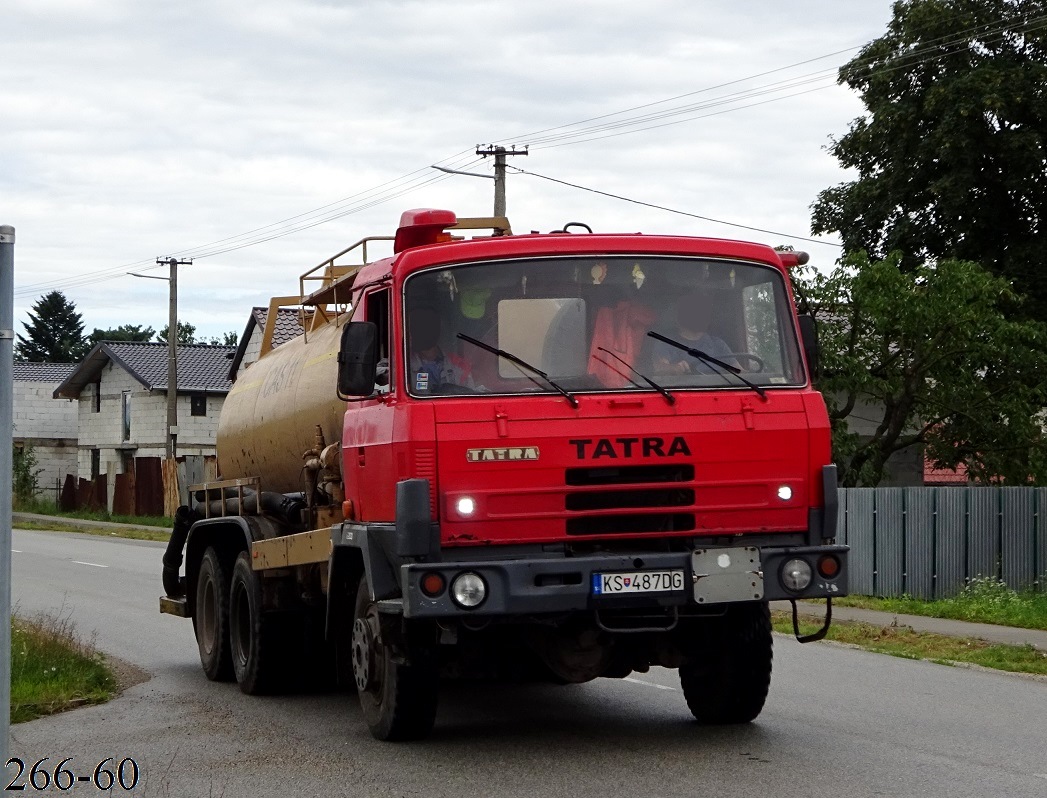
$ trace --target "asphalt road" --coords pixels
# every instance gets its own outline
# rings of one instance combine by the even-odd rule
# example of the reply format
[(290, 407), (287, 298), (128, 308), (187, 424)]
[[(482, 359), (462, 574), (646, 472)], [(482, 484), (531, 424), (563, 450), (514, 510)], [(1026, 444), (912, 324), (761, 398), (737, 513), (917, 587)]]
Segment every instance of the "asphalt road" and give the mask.
[[(233, 685), (209, 683), (200, 671), (190, 622), (158, 614), (162, 544), (56, 533), (15, 531), (13, 596), (22, 614), (52, 609), (67, 614), (106, 651), (147, 669), (153, 677), (114, 701), (13, 727), (12, 754), (32, 761), (47, 756), (51, 765), (69, 756), (77, 773), (91, 770), (100, 759), (133, 757), (144, 771), (137, 795), (176, 796), (529, 796), (753, 796), (1047, 796), (1047, 683), (1005, 675), (910, 661), (822, 644), (801, 646), (789, 638), (776, 637), (775, 674), (767, 706), (756, 723), (741, 728), (703, 728), (692, 724), (674, 673), (661, 670), (623, 680), (602, 680), (579, 686), (452, 685), (445, 690), (434, 736), (424, 743), (393, 745), (371, 740), (352, 695), (330, 693), (253, 699)], [(96, 794), (90, 784), (76, 784), (71, 794)]]

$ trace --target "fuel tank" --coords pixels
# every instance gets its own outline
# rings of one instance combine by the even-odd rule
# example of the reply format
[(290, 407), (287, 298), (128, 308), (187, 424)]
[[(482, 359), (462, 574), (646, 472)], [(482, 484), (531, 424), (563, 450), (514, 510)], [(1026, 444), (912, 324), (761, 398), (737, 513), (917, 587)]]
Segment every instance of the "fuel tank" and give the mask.
[(337, 356), (341, 326), (348, 318), (342, 315), (338, 320), (285, 343), (266, 354), (246, 369), (236, 380), (223, 405), (217, 435), (217, 459), (220, 479), (229, 479), (254, 476), (260, 477), (262, 490), (286, 493), (303, 490), (303, 453), (313, 446), (316, 426), (320, 424), (328, 444), (340, 440), (345, 404), (336, 394)]

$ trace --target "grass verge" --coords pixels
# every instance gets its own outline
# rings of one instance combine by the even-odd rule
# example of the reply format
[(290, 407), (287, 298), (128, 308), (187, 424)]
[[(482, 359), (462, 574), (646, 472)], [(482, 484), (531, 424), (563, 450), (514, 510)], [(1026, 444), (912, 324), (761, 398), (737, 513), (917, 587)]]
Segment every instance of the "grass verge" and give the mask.
[(106, 702), (119, 690), (117, 680), (93, 645), (77, 636), (73, 623), (68, 618), (40, 615), (30, 619), (13, 618), (11, 622), (12, 634), (11, 663), (11, 723), (18, 723), (84, 705)]
[[(1047, 653), (1030, 646), (1019, 646), (991, 643), (975, 639), (954, 637), (925, 632), (919, 632), (905, 626), (882, 626), (859, 622), (834, 621), (825, 639), (857, 646), (867, 650), (905, 658), (927, 660), (942, 664), (967, 663), (998, 670), (1047, 676)], [(793, 634), (791, 612), (773, 611), (772, 620), (775, 631), (789, 635)], [(809, 634), (820, 628), (820, 623), (806, 621), (800, 618), (800, 634)]]
[(20, 500), (15, 502), (13, 511), (58, 516), (73, 519), (99, 521), (171, 528), (174, 520), (168, 517), (146, 516), (131, 516), (114, 514), (104, 511), (81, 510), (65, 511), (58, 509), (53, 503), (39, 499), (26, 501)]
[(1047, 630), (1047, 593), (1015, 592), (996, 579), (974, 579), (969, 581), (962, 592), (955, 597), (932, 601), (927, 601), (905, 596), (897, 598), (882, 598), (862, 596), (850, 596), (833, 600), (839, 606), (855, 607), (896, 613), (918, 615), (1041, 630)]
[(67, 532), (104, 537), (115, 537), (127, 539), (159, 541), (164, 542), (168, 541), (171, 536), (169, 531), (126, 528), (115, 530), (107, 528), (78, 525), (71, 521), (70, 523), (37, 521), (24, 521), (18, 520), (14, 524), (17, 528), (26, 530)]

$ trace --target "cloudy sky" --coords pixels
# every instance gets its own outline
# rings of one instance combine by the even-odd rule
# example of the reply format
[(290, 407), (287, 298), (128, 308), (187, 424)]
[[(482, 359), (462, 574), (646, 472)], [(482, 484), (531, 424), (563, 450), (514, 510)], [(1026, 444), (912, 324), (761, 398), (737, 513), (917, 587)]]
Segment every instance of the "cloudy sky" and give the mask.
[(509, 160), (527, 171), (703, 216), (776, 231), (762, 234), (631, 204), (517, 173), (508, 179), (508, 212), (515, 229), (548, 231), (568, 221), (587, 221), (595, 230), (721, 236), (795, 245), (826, 266), (836, 258), (835, 247), (789, 238), (809, 235), (809, 207), (819, 190), (848, 178), (823, 149), (862, 110), (856, 95), (835, 84), (834, 71), (861, 45), (882, 34), (890, 17), (890, 0), (770, 0), (520, 1), (221, 0), (142, 3), (138, 0), (5, 0), (0, 51), (0, 222), (17, 227), (15, 308), (18, 332), (33, 301), (57, 287), (81, 310), (87, 330), (127, 323), (163, 327), (167, 317), (167, 283), (125, 275), (151, 266), (157, 256), (197, 255), (179, 274), (180, 317), (206, 336), (244, 328), (250, 306), (296, 291), (300, 274), (364, 235), (391, 235), (403, 209), (445, 206), (464, 216), (491, 213), (492, 181), (433, 172), (432, 163), (490, 174), (491, 164), (472, 154), (478, 143), (530, 144), (530, 155)]

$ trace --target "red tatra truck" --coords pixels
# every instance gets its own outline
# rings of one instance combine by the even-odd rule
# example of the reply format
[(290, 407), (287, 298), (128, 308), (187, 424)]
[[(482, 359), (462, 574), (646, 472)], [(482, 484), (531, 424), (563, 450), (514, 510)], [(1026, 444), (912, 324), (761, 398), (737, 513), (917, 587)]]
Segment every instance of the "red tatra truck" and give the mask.
[[(236, 680), (249, 695), (287, 688), (292, 672), (337, 675), (356, 687), (371, 733), (386, 740), (424, 737), (434, 726), (440, 677), (542, 679), (566, 683), (627, 676), (657, 666), (678, 669), (687, 707), (702, 724), (745, 723), (759, 715), (768, 692), (773, 657), (769, 600), (827, 598), (825, 630), (833, 597), (847, 594), (847, 547), (836, 544), (837, 494), (826, 407), (811, 383), (817, 348), (812, 323), (796, 314), (786, 270), (807, 258), (753, 243), (691, 237), (594, 234), (578, 223), (548, 234), (513, 235), (505, 219), (459, 219), (450, 211), (425, 209), (403, 213), (391, 257), (367, 262), (367, 238), (302, 276), (297, 295), (271, 300), (260, 358), (238, 376), (223, 408), (218, 435), (219, 481), (190, 486), (190, 504), (179, 509), (164, 565), (163, 611), (192, 619), (206, 677)], [(270, 345), (280, 307), (298, 307), (305, 333), (275, 348)], [(483, 227), (494, 231), (465, 241), (463, 232)]]

